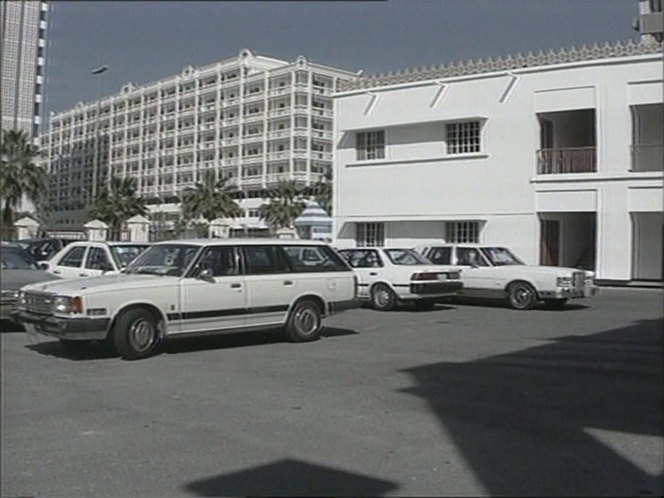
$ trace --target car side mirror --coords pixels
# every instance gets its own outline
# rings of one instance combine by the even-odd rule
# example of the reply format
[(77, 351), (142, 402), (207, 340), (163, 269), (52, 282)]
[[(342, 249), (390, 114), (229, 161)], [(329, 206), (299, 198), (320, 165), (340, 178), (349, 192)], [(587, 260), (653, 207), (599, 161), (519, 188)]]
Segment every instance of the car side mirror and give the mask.
[(215, 281), (214, 277), (213, 270), (209, 268), (206, 268), (199, 273), (196, 278), (207, 282), (214, 283)]
[(42, 270), (46, 271), (49, 269), (50, 265), (48, 262), (45, 261), (41, 261), (37, 263), (38, 268)]

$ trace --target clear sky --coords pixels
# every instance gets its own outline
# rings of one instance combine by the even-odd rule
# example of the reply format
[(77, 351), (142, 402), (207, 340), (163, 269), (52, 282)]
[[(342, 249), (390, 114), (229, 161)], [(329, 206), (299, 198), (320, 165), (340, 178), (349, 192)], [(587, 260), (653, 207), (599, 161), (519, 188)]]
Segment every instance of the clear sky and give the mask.
[(187, 65), (205, 65), (237, 55), (243, 47), (256, 53), (291, 61), (301, 54), (313, 61), (355, 71), (362, 69), (366, 74), (524, 52), (617, 40), (638, 39), (638, 34), (631, 27), (632, 18), (638, 14), (638, 0), (399, 0), (377, 1), (147, 1), (56, 1), (51, 17), (45, 110), (63, 111), (80, 101), (95, 100), (100, 90), (98, 76), (91, 75), (90, 70), (103, 64), (111, 67), (104, 77), (102, 93), (116, 93), (125, 82), (145, 83), (178, 73)]

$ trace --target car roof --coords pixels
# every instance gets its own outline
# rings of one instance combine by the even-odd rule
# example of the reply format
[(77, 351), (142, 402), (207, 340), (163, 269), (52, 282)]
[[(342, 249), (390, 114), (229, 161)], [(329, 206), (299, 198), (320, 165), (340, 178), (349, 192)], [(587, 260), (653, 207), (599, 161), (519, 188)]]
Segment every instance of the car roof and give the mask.
[(116, 241), (100, 241), (78, 240), (71, 243), (66, 246), (67, 248), (72, 247), (83, 245), (94, 244), (100, 244), (110, 246), (149, 246), (154, 244), (147, 242), (134, 242), (126, 241), (128, 242)]
[(305, 245), (330, 246), (325, 242), (312, 240), (292, 239), (251, 238), (226, 238), (224, 239), (188, 239), (163, 241), (152, 245), (159, 245), (182, 244), (205, 246), (216, 245), (216, 246), (233, 245)]

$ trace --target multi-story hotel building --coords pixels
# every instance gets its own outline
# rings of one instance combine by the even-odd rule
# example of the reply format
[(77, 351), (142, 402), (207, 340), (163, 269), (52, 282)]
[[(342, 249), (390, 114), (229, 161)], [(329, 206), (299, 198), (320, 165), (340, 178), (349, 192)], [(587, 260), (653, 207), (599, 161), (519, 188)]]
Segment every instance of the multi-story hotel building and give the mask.
[(432, 241), (477, 242), (510, 246), (529, 263), (593, 268), (600, 280), (622, 282), (633, 280), (662, 280), (662, 211), (664, 114), (662, 76), (664, 67), (660, 43), (636, 43), (630, 41), (477, 61), (360, 78), (344, 84), (335, 97), (335, 113), (334, 230), (337, 247), (376, 245), (411, 247)]
[(46, 0), (36, 1), (19, 0), (0, 2), (0, 22), (2, 37), (0, 48), (2, 130), (18, 129), (27, 133), (29, 137), (36, 138), (39, 130), (45, 65), (46, 39), (49, 5)]
[(77, 104), (73, 109), (50, 115), (50, 130), (41, 136), (41, 143), (52, 177), (48, 200), (54, 218), (61, 228), (71, 228), (87, 221), (86, 209), (112, 175), (138, 179), (139, 194), (147, 199), (153, 213), (164, 213), (172, 219), (179, 210), (179, 199), (183, 189), (192, 186), (208, 171), (214, 171), (239, 187), (239, 198), (247, 216), (236, 221), (235, 228), (245, 226), (261, 228), (256, 211), (263, 202), (264, 192), (278, 181), (292, 179), (304, 186), (321, 180), (332, 169), (333, 108), (331, 95), (343, 81), (356, 78), (358, 74), (311, 62), (302, 56), (292, 63), (242, 51), (235, 57), (203, 67), (188, 66), (178, 75), (143, 85), (125, 84), (119, 93), (94, 102)]

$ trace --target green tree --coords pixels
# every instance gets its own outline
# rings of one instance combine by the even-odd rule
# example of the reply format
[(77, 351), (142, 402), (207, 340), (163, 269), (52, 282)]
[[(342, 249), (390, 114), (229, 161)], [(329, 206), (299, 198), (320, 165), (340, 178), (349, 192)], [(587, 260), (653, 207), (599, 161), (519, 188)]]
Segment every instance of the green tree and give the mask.
[(204, 218), (208, 223), (217, 218), (234, 218), (242, 214), (242, 210), (238, 204), (231, 195), (238, 189), (228, 184), (228, 178), (216, 178), (213, 171), (209, 171), (203, 176), (202, 181), (196, 183), (194, 187), (189, 187), (183, 191), (181, 207), (183, 218), (188, 222), (196, 218)]
[(268, 201), (259, 207), (258, 212), (259, 218), (263, 220), (274, 229), (283, 228), (293, 228), (293, 223), (305, 208), (304, 197), (307, 193), (292, 181), (279, 181), (275, 187), (268, 191)]
[(47, 190), (49, 178), (48, 172), (36, 165), (34, 161), (38, 154), (37, 148), (31, 144), (28, 136), (25, 132), (17, 130), (5, 130), (2, 135), (2, 142), (0, 146), (1, 165), (0, 170), (0, 196), (3, 202), (3, 212), (2, 219), (5, 227), (13, 228), (14, 218), (14, 213), (24, 197), (36, 203), (40, 200)]
[(115, 239), (119, 238), (122, 227), (125, 222), (132, 217), (137, 215), (141, 215), (145, 216), (148, 212), (145, 199), (137, 195), (137, 179), (130, 177), (125, 178), (117, 177), (112, 177), (107, 188), (98, 195), (92, 205), (89, 214), (92, 218), (99, 219), (109, 225), (110, 229), (110, 238)]

